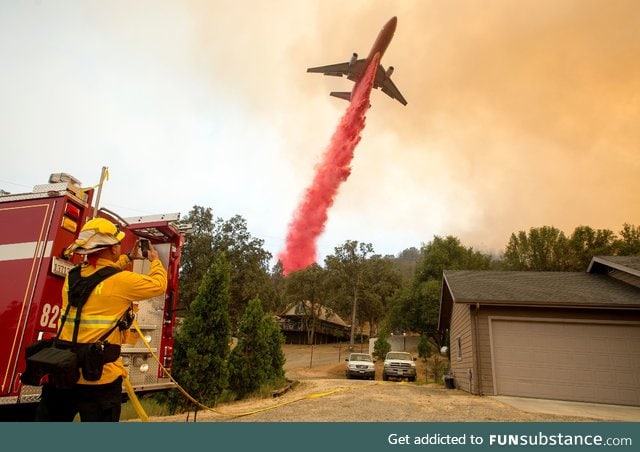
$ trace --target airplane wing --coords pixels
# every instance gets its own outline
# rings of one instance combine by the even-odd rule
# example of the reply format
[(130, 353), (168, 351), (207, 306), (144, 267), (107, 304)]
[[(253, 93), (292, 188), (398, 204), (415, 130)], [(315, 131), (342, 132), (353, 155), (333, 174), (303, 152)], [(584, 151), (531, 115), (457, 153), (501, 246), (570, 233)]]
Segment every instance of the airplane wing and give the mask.
[(342, 63), (312, 68), (308, 68), (306, 72), (318, 73), (322, 73), (325, 75), (338, 76), (342, 76), (349, 73), (349, 62), (346, 63)]
[[(318, 67), (308, 68), (306, 72), (321, 73), (325, 75), (341, 77), (345, 76), (350, 80), (356, 82), (361, 78), (365, 69), (366, 61), (364, 58), (359, 60)], [(407, 102), (393, 82), (390, 77), (381, 65), (379, 65), (375, 75), (374, 88), (380, 88), (386, 94), (392, 98), (397, 100), (404, 105), (407, 105)], [(350, 94), (348, 93), (331, 93), (332, 96), (350, 100)]]
[(341, 77), (346, 75), (349, 80), (356, 81), (361, 77), (364, 66), (366, 60), (361, 59), (352, 63), (348, 62), (330, 65), (311, 68), (307, 68), (307, 72), (318, 73), (323, 73), (324, 75)]
[(331, 96), (343, 99), (349, 101), (351, 101), (351, 92), (336, 92), (332, 91), (331, 93), (330, 91), (330, 96)]
[(376, 88), (380, 87), (382, 92), (383, 92), (392, 98), (398, 100), (402, 105), (407, 105), (407, 102), (393, 82), (381, 65), (380, 64), (377, 70), (374, 85), (375, 89)]

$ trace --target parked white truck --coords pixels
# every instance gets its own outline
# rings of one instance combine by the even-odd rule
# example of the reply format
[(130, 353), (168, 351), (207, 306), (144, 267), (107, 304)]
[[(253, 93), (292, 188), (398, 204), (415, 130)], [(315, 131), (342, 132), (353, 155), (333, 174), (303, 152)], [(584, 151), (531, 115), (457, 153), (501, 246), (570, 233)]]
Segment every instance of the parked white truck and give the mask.
[(382, 376), (384, 381), (388, 381), (389, 377), (400, 379), (407, 378), (408, 381), (416, 381), (417, 374), (415, 361), (416, 359), (409, 352), (389, 351), (385, 357)]

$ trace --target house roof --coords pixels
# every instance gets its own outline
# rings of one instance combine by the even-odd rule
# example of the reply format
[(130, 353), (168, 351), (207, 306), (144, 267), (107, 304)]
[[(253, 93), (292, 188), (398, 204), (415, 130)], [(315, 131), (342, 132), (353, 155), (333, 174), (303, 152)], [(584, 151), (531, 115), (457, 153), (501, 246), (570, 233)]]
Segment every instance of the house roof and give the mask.
[[(339, 315), (323, 306), (319, 306), (318, 319), (334, 324), (344, 327), (349, 326)], [(311, 308), (311, 302), (307, 300), (303, 302), (296, 302), (288, 307), (277, 316), (280, 317), (301, 317), (300, 310), (302, 303), (306, 307), (305, 311), (308, 312)]]
[(514, 305), (534, 305), (580, 307), (625, 307), (640, 308), (640, 288), (629, 285), (603, 275), (578, 272), (511, 272), (489, 271), (444, 271), (445, 284), (451, 292), (452, 300), (457, 303), (484, 303)]
[(601, 256), (593, 258), (587, 272), (519, 272), (497, 271), (443, 271), (443, 284), (440, 302), (439, 329), (448, 328), (454, 303), (512, 306), (530, 306), (576, 308), (619, 309), (640, 309), (640, 286), (607, 275), (613, 270), (627, 275), (631, 278), (640, 278), (640, 256), (632, 257), (607, 257)]
[(640, 256), (594, 256), (587, 270), (590, 273), (599, 272), (603, 269), (615, 269), (635, 276), (640, 277)]

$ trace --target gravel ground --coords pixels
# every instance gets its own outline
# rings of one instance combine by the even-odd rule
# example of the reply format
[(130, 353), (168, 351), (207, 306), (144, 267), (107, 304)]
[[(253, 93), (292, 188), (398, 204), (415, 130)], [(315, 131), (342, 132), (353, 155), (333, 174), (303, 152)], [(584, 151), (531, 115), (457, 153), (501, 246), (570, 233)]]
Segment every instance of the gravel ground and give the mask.
[[(376, 381), (346, 379), (344, 375), (344, 350), (338, 352), (334, 346), (315, 347), (312, 359), (308, 347), (285, 346), (287, 361), (285, 368), (287, 378), (293, 382), (292, 388), (275, 398), (253, 399), (218, 406), (214, 411), (200, 411), (197, 415), (197, 422), (492, 422), (584, 422), (594, 420), (589, 418), (525, 412), (490, 397), (475, 396), (456, 389), (445, 389), (441, 384), (433, 384), (381, 381), (381, 362), (377, 362), (378, 370)], [(151, 418), (155, 422), (178, 422), (193, 421), (193, 413)]]

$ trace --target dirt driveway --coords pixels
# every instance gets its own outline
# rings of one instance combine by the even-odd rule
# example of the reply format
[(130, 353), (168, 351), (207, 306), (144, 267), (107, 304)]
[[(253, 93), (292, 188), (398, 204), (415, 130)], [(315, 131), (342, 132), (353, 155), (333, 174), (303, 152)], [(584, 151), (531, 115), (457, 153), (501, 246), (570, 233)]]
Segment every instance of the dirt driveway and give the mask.
[[(596, 420), (588, 417), (568, 416), (527, 412), (491, 397), (474, 396), (459, 390), (446, 389), (441, 385), (420, 383), (420, 368), (417, 383), (382, 381), (379, 368), (376, 381), (350, 380), (344, 377), (344, 364), (345, 349), (339, 350), (334, 346), (315, 346), (312, 352), (311, 347), (285, 346), (286, 361), (285, 370), (288, 379), (294, 382), (290, 390), (274, 398), (254, 399), (219, 406), (213, 411), (200, 411), (197, 416), (197, 422), (492, 422), (586, 422)], [(151, 421), (183, 422), (187, 420), (186, 414), (153, 419)], [(188, 419), (193, 422), (193, 412)]]

